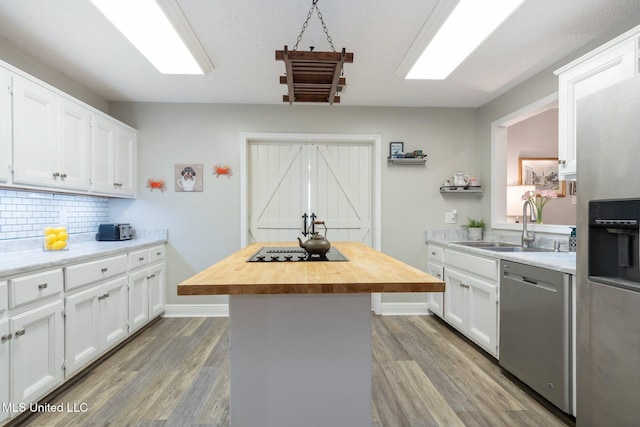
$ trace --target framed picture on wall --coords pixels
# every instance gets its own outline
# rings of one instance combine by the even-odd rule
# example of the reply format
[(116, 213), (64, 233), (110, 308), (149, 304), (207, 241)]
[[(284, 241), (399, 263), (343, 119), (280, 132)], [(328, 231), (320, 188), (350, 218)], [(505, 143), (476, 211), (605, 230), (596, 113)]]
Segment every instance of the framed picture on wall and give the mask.
[(559, 180), (558, 169), (558, 158), (519, 158), (519, 185), (534, 185), (537, 190), (554, 190), (560, 198), (565, 196), (565, 180)]
[(203, 164), (175, 164), (174, 172), (175, 184), (175, 192), (203, 192)]
[(390, 151), (389, 155), (393, 157), (403, 153), (404, 148), (403, 147), (403, 142), (390, 142)]

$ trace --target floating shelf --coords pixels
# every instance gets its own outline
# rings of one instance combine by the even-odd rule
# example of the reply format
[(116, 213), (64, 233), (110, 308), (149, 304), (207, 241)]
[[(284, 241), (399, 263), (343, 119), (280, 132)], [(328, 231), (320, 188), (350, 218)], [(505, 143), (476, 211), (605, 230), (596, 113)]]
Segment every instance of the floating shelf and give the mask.
[(421, 156), (409, 157), (393, 157), (389, 156), (387, 159), (388, 163), (396, 165), (426, 165), (426, 154)]
[(440, 192), (443, 193), (482, 193), (482, 186), (440, 186)]

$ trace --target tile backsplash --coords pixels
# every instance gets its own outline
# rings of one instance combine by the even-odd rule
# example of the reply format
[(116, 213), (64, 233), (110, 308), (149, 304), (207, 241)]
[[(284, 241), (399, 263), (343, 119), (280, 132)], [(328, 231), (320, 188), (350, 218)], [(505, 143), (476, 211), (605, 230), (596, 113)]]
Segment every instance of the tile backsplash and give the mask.
[(0, 240), (40, 237), (45, 226), (54, 225), (66, 225), (70, 234), (92, 232), (96, 231), (99, 224), (108, 222), (109, 216), (109, 199), (90, 196), (59, 194), (55, 194), (27, 191), (0, 189)]

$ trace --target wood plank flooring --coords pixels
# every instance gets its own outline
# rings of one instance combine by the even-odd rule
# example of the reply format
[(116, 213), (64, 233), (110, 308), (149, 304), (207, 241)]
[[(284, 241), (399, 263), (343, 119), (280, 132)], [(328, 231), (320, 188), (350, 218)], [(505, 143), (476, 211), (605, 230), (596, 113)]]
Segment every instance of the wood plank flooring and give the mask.
[[(45, 400), (52, 405), (87, 405), (86, 412), (35, 413), (15, 424), (23, 426), (229, 426), (229, 323), (227, 318), (169, 318), (158, 321), (103, 361), (92, 367), (71, 386)], [(434, 316), (372, 317), (373, 343), (373, 403), (372, 426), (554, 426), (575, 425), (574, 420), (558, 411), (550, 410), (515, 379), (503, 373), (494, 361)]]

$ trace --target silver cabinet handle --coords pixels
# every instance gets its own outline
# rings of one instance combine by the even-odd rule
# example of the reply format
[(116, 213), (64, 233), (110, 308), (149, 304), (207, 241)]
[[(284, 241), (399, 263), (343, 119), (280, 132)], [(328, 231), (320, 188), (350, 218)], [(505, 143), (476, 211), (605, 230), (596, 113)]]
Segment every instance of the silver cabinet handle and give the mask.
[(12, 338), (12, 334), (8, 334), (6, 335), (2, 335), (4, 336), (0, 337), (0, 342), (4, 343)]
[(47, 288), (48, 286), (48, 284), (46, 283), (41, 283), (43, 284), (39, 284), (38, 287), (39, 290), (43, 290)]
[(14, 335), (16, 338), (25, 334), (26, 333), (25, 329), (20, 329), (22, 330), (15, 331)]
[(564, 165), (566, 164), (566, 160), (558, 160), (558, 164), (560, 165)]
[(157, 252), (156, 255), (158, 256), (162, 255), (162, 252)]
[(61, 175), (60, 173), (60, 178), (63, 179), (64, 179), (68, 176), (67, 175), (66, 173), (62, 173)]
[(139, 260), (141, 262), (143, 262), (145, 258), (144, 257), (140, 257)]
[(53, 174), (53, 178), (56, 179), (60, 176), (60, 173), (56, 172), (54, 173)]
[(108, 270), (109, 269), (105, 267), (101, 269), (102, 274), (103, 273), (106, 273)]

